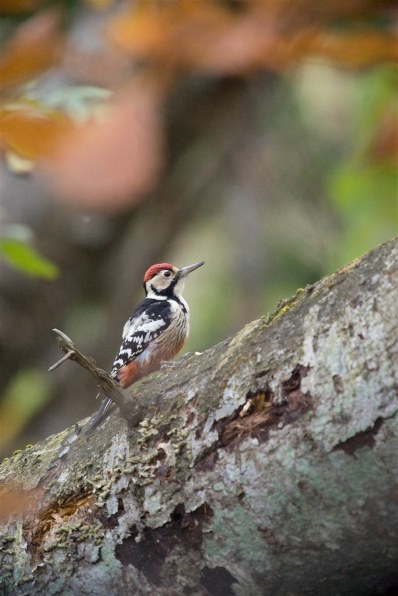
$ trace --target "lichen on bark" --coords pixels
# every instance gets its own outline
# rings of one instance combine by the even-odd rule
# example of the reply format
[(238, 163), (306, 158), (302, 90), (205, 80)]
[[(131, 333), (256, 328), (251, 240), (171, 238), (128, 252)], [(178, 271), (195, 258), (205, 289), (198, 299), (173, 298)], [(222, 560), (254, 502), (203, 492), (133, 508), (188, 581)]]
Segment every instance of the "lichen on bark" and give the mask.
[(21, 452), (1, 465), (2, 498), (15, 501), (17, 511), (2, 522), (0, 557), (2, 590), (8, 594), (117, 594), (121, 593), (180, 594), (365, 594), (395, 586), (398, 555), (398, 513), (395, 502), (398, 485), (396, 455), (398, 451), (397, 310), (398, 243), (395, 239), (298, 294), (278, 308), (275, 314), (250, 323), (234, 337), (169, 369), (150, 375), (131, 390), (142, 406), (141, 420), (133, 427), (115, 413), (90, 436), (76, 426)]

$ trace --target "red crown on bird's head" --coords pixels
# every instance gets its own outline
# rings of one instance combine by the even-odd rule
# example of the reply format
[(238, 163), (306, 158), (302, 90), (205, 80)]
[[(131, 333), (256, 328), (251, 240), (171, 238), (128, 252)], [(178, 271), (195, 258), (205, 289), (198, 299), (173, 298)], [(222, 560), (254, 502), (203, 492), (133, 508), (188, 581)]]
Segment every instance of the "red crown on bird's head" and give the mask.
[(173, 265), (169, 263), (162, 263), (158, 264), (155, 264), (150, 267), (149, 267), (144, 276), (144, 283), (151, 279), (153, 277), (162, 270), (169, 270), (173, 271), (174, 269)]

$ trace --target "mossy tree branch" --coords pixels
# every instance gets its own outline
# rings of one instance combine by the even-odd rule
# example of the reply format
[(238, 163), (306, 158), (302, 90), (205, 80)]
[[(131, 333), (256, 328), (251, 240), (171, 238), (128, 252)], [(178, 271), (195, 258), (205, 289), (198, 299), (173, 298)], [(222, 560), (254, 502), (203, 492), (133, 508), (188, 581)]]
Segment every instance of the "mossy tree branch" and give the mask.
[(92, 593), (103, 595), (126, 593), (149, 594), (367, 594), (393, 588), (397, 582), (398, 528), (396, 455), (398, 451), (397, 330), (398, 241), (393, 240), (281, 304), (273, 315), (248, 324), (240, 333), (202, 354), (147, 377), (133, 386), (131, 399), (140, 403), (139, 415), (129, 423), (116, 413), (89, 436), (72, 427), (5, 461), (0, 468), (2, 504), (7, 494), (16, 511), (1, 526), (0, 564), (3, 588), (7, 594)]

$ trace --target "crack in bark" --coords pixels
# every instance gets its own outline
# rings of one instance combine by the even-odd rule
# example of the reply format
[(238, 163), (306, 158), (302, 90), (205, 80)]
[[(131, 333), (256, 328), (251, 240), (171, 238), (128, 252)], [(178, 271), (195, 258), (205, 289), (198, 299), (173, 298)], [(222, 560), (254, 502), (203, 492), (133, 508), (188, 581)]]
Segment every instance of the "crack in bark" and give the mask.
[(358, 433), (344, 441), (339, 443), (335, 445), (332, 451), (337, 451), (341, 450), (350, 455), (354, 455), (357, 450), (364, 447), (368, 447), (373, 448), (375, 444), (375, 437), (379, 431), (382, 426), (384, 422), (383, 418), (379, 417), (376, 420), (373, 426), (368, 428), (365, 430)]
[[(171, 515), (171, 521), (165, 525), (154, 529), (146, 527), (141, 535), (136, 531), (115, 548), (115, 557), (125, 566), (132, 565), (139, 570), (152, 582), (163, 587), (167, 587), (167, 579), (164, 577), (170, 574), (171, 583), (173, 578), (172, 568), (174, 564), (173, 551), (181, 549), (185, 552), (191, 551), (196, 552), (200, 550), (203, 538), (203, 526), (213, 517), (213, 512), (210, 506), (205, 503), (193, 512), (186, 513), (184, 504), (180, 503), (176, 507)], [(202, 557), (195, 555), (199, 563)], [(173, 588), (172, 582), (168, 587)], [(164, 572), (163, 567), (168, 567)]]
[(200, 577), (200, 584), (205, 587), (208, 593), (212, 596), (234, 596), (235, 592), (232, 588), (233, 583), (239, 583), (235, 577), (225, 568), (219, 566), (211, 568), (206, 565), (202, 570)]
[(74, 495), (70, 497), (62, 503), (58, 503), (54, 502), (39, 512), (37, 518), (32, 518), (32, 522), (24, 525), (24, 534), (32, 536), (28, 542), (27, 550), (35, 560), (42, 558), (42, 550), (41, 548), (47, 534), (51, 531), (52, 527), (60, 523), (61, 519), (63, 523), (78, 510), (89, 503), (93, 496), (91, 492), (84, 493), (80, 492), (78, 495)]
[[(248, 391), (245, 403), (241, 406), (230, 416), (214, 422), (211, 430), (217, 430), (219, 438), (212, 446), (205, 450), (201, 457), (195, 462), (195, 470), (200, 471), (208, 471), (213, 469), (218, 459), (217, 450), (221, 447), (231, 451), (247, 436), (255, 437), (261, 444), (269, 440), (269, 432), (271, 428), (281, 428), (298, 420), (313, 408), (312, 397), (308, 391), (304, 394), (301, 390), (301, 380), (308, 375), (309, 367), (298, 364), (293, 370), (289, 378), (281, 383), (281, 389), (282, 401), (277, 402), (274, 394), (268, 385), (254, 391)], [(201, 431), (196, 431), (196, 438), (201, 437)]]
[(275, 402), (275, 397), (268, 385), (254, 392), (248, 391), (246, 402), (232, 416), (217, 423), (220, 437), (219, 445), (223, 447), (235, 445), (249, 435), (258, 439), (261, 444), (269, 439), (269, 430), (274, 427), (281, 428), (299, 419), (312, 408), (312, 398), (308, 391), (305, 395), (301, 390), (301, 381), (308, 373), (308, 367), (297, 364), (288, 380), (281, 382), (282, 403)]

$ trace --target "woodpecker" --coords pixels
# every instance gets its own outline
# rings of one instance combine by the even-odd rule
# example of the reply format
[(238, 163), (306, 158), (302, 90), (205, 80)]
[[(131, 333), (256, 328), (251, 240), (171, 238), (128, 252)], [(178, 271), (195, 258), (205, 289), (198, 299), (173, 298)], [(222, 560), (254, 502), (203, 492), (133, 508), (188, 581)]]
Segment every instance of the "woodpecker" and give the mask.
[[(179, 269), (168, 263), (153, 264), (145, 273), (143, 283), (146, 297), (134, 310), (124, 325), (122, 336), (123, 340), (119, 352), (115, 358), (111, 372), (111, 377), (123, 388), (127, 388), (144, 376), (160, 368), (161, 364), (175, 357), (187, 340), (189, 332), (189, 308), (182, 295), (187, 275), (202, 266), (205, 262), (199, 262)], [(112, 405), (112, 401), (106, 396), (90, 424), (88, 430), (95, 428), (107, 415)]]

